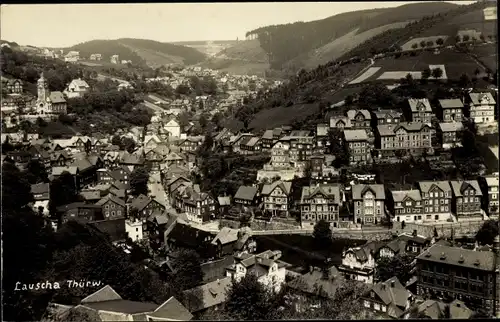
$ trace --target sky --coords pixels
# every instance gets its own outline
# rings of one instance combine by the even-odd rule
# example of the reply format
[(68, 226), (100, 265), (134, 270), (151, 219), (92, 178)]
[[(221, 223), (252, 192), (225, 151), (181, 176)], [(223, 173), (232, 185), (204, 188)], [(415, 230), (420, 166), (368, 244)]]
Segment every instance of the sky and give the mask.
[[(166, 42), (206, 40), (229, 40), (244, 39), (246, 32), (263, 26), (321, 19), (345, 12), (369, 9), (394, 7), (410, 3), (408, 2), (306, 2), (220, 3), (152, 3), (130, 4), (51, 4), (29, 5), (2, 5), (0, 9), (0, 36), (2, 40), (14, 41), (22, 45), (29, 45), (41, 47), (68, 47), (83, 42), (96, 39), (140, 38)], [(459, 4), (469, 4), (474, 1), (446, 1)]]

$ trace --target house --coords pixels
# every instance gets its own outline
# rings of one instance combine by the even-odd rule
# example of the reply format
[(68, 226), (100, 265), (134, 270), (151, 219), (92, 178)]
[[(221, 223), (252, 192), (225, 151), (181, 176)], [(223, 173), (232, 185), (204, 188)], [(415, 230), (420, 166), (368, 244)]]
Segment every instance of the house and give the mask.
[(248, 206), (254, 205), (256, 201), (258, 189), (256, 187), (250, 186), (240, 186), (236, 193), (234, 197), (234, 202), (241, 205)]
[(354, 218), (355, 222), (367, 225), (375, 224), (379, 224), (386, 218), (385, 209), (385, 196), (384, 185), (380, 184), (371, 184), (369, 185), (357, 184), (352, 186), (352, 197), (354, 205)]
[(291, 203), (291, 190), (292, 186), (291, 182), (287, 182), (279, 180), (269, 184), (265, 184), (262, 188), (261, 194), (263, 202), (263, 209), (273, 214), (273, 216), (288, 216)]
[(221, 258), (227, 255), (232, 255), (236, 252), (244, 252), (251, 253), (255, 251), (256, 247), (256, 242), (252, 239), (251, 234), (251, 230), (247, 227), (239, 229), (235, 229), (227, 227), (223, 227), (211, 242), (211, 244), (214, 248), (214, 252), (217, 258)]
[(175, 119), (171, 119), (165, 124), (164, 129), (171, 134), (169, 135), (173, 137), (179, 138), (181, 133), (181, 129), (179, 123)]
[(298, 275), (294, 272), (292, 280), (287, 283), (288, 286), (294, 290), (299, 292), (299, 294), (309, 299), (317, 296), (323, 298), (332, 299), (334, 298), (338, 288), (344, 283), (344, 279), (335, 266), (327, 268), (320, 269), (316, 267), (310, 266), (306, 272)]
[(318, 123), (316, 127), (316, 148), (320, 151), (324, 151), (324, 150), (330, 143), (328, 135), (329, 133), (329, 125), (324, 123)]
[(90, 60), (94, 60), (99, 61), (102, 59), (102, 55), (98, 53), (94, 54), (91, 54), (89, 58)]
[(468, 180), (464, 181), (450, 181), (451, 186), (453, 194), (453, 202), (451, 206), (452, 212), (454, 212), (458, 220), (468, 219), (474, 217), (483, 219), (483, 216), (481, 207), (482, 203), (482, 193), (479, 184), (477, 180)]
[(84, 222), (90, 222), (98, 220), (102, 217), (102, 209), (100, 205), (96, 205), (88, 204), (81, 202), (75, 202), (70, 204), (69, 204), (58, 207), (56, 210), (58, 214), (61, 214), (61, 222), (65, 223), (70, 220), (74, 220)]
[(196, 151), (203, 141), (199, 139), (191, 138), (187, 138), (185, 139), (180, 141), (178, 144), (181, 153), (182, 152), (186, 152), (184, 151), (192, 152)]
[(488, 92), (484, 93), (469, 93), (468, 102), (470, 113), (470, 118), (473, 119), (476, 124), (480, 124), (492, 122), (495, 122), (495, 118), (494, 118), (496, 102), (491, 93)]
[(344, 130), (344, 143), (349, 155), (349, 159), (351, 164), (362, 164), (371, 163), (372, 159), (371, 154), (371, 146), (366, 130), (362, 129), (358, 129), (356, 130)]
[(12, 94), (22, 94), (23, 92), (23, 82), (19, 79), (7, 79), (6, 81), (2, 80), (2, 85), (7, 91), (7, 93)]
[(373, 111), (375, 123), (374, 124), (376, 125), (380, 125), (397, 124), (401, 122), (402, 113), (397, 111), (391, 110), (378, 110), (374, 112)]
[(179, 209), (181, 212), (185, 212), (189, 221), (201, 224), (215, 219), (217, 211), (216, 200), (207, 193), (200, 190), (200, 185), (190, 183), (184, 183), (177, 188), (173, 196), (175, 208)]
[(430, 125), (432, 120), (433, 114), (432, 108), (428, 99), (424, 98), (425, 99), (408, 99), (408, 103), (410, 108), (412, 122), (416, 122)]
[(227, 301), (227, 293), (232, 284), (232, 281), (230, 277), (224, 277), (191, 289), (183, 291), (182, 296), (182, 302), (190, 312), (196, 315), (201, 314), (209, 309), (216, 310)]
[(84, 94), (90, 91), (90, 87), (87, 82), (79, 78), (71, 81), (71, 82), (66, 88), (63, 92), (68, 98), (75, 98), (80, 97), (80, 98), (84, 96)]
[(369, 111), (364, 109), (358, 110), (352, 110), (352, 109), (347, 111), (347, 116), (350, 121), (351, 125), (351, 129), (370, 129), (371, 127), (371, 115)]
[(464, 105), (460, 99), (442, 99), (438, 101), (439, 103), (439, 109), (438, 113), (439, 117), (444, 123), (451, 122), (462, 122), (463, 118), (463, 111)]
[(251, 155), (261, 151), (261, 147), (260, 142), (260, 138), (258, 137), (247, 137), (241, 141), (239, 149), (242, 154), (245, 155)]
[(290, 157), (290, 146), (289, 142), (278, 141), (272, 146), (271, 151), (271, 165), (275, 168), (288, 168), (291, 166)]
[(346, 116), (334, 116), (330, 117), (330, 128), (333, 129), (337, 129), (341, 130), (346, 129), (351, 129), (352, 127), (352, 125), (350, 119)]
[(137, 242), (143, 240), (144, 236), (143, 226), (143, 222), (140, 220), (135, 219), (125, 220), (125, 230), (127, 235), (133, 242)]
[[(107, 321), (188, 321), (193, 318), (192, 314), (175, 298), (171, 297), (161, 305), (150, 303), (125, 300), (112, 288), (108, 284), (106, 286), (86, 297), (77, 306), (70, 306), (64, 311), (59, 313), (61, 320), (65, 320), (64, 316), (68, 314), (70, 309), (82, 312), (89, 312), (93, 316), (92, 320)], [(48, 308), (49, 312), (56, 304), (51, 303)]]
[(371, 288), (367, 293), (360, 298), (364, 308), (374, 312), (378, 315), (395, 319), (400, 319), (409, 308), (414, 300), (414, 295), (410, 292), (402, 285), (397, 277), (392, 277), (386, 281), (375, 284)]
[(377, 125), (377, 131), (378, 135), (377, 140), (380, 156), (392, 156), (398, 153), (420, 154), (431, 148), (431, 130), (430, 126), (424, 123), (412, 123), (402, 122), (396, 125)]
[(260, 141), (261, 143), (261, 147), (263, 151), (267, 151), (271, 149), (276, 140), (273, 135), (273, 130), (266, 130), (262, 136)]
[(434, 219), (436, 221), (445, 221), (450, 219), (451, 211), (452, 192), (451, 187), (448, 181), (422, 181), (418, 183), (424, 205), (424, 209), (425, 221), (430, 221)]
[(468, 307), (474, 310), (483, 309), (491, 315), (495, 315), (496, 288), (496, 262), (494, 252), (488, 251), (478, 251), (461, 248), (435, 244), (429, 248), (417, 257), (416, 269), (416, 274), (418, 279), (417, 286), (417, 294), (425, 299), (457, 299), (464, 302)]
[(101, 206), (104, 217), (104, 219), (114, 219), (124, 217), (127, 215), (126, 209), (126, 205), (124, 201), (111, 194), (109, 194), (103, 198), (96, 203), (96, 205)]
[(487, 208), (489, 216), (500, 213), (499, 212), (499, 176), (497, 175), (491, 175), (493, 176), (489, 176), (485, 177), (486, 186), (487, 194)]
[(409, 190), (391, 190), (393, 208), (395, 219), (398, 222), (410, 223), (415, 222), (421, 222), (425, 220), (424, 210), (423, 203), (421, 195), (420, 190), (414, 189)]
[(263, 285), (278, 292), (285, 282), (286, 274), (286, 267), (290, 265), (278, 259), (281, 257), (281, 251), (274, 251), (268, 250), (259, 254), (251, 254), (245, 253), (235, 256), (235, 263), (228, 268), (227, 267), (226, 276), (237, 282), (248, 273), (254, 274), (257, 276), (257, 280)]
[(138, 217), (143, 219), (147, 219), (155, 210), (165, 211), (165, 206), (162, 205), (157, 201), (147, 196), (141, 194), (138, 197), (134, 198), (130, 204), (130, 208), (129, 216)]
[(291, 132), (289, 136), (290, 148), (289, 154), (290, 156), (290, 161), (295, 164), (295, 166), (309, 160), (310, 156), (312, 155), (312, 151), (315, 145), (314, 142), (315, 138), (310, 131), (302, 130), (296, 130)]
[(119, 64), (120, 63), (119, 56), (120, 55), (115, 55), (117, 54), (113, 55), (110, 58), (111, 63), (115, 64)]
[(406, 254), (415, 255), (415, 256), (419, 254), (427, 247), (431, 244), (431, 239), (420, 236), (415, 233), (411, 235), (406, 233), (402, 233), (394, 239), (388, 242), (384, 245), (379, 247), (375, 254), (375, 258), (387, 257), (391, 258), (397, 255), (402, 255)]
[(419, 303), (414, 303), (415, 310), (410, 309), (410, 311), (405, 314), (405, 319), (471, 319), (474, 312), (466, 306), (464, 302), (457, 300), (455, 300), (448, 304), (441, 301), (431, 300), (426, 300)]
[(462, 146), (461, 134), (464, 128), (462, 123), (458, 122), (450, 122), (446, 123), (439, 123), (439, 131), (440, 137), (442, 144), (443, 149), (450, 149), (458, 146)]
[(34, 202), (32, 206), (33, 211), (38, 214), (45, 216), (49, 214), (50, 187), (50, 183), (39, 183), (31, 185), (31, 192), (34, 198)]
[(350, 248), (344, 251), (342, 255), (342, 263), (337, 267), (347, 280), (355, 280), (364, 282), (370, 284), (372, 284), (374, 280), (375, 262), (375, 258), (374, 256), (380, 244), (374, 242), (370, 242), (359, 247)]
[(306, 186), (302, 188), (301, 201), (300, 199), (301, 221), (303, 226), (311, 226), (320, 220), (324, 220), (337, 227), (339, 220), (339, 209), (342, 204), (340, 189), (339, 185), (329, 184), (318, 184), (313, 186)]

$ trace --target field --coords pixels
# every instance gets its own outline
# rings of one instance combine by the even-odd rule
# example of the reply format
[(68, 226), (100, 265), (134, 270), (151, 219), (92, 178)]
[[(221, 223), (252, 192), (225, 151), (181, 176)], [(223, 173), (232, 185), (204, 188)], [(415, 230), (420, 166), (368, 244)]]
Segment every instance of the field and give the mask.
[(482, 62), (489, 68), (494, 71), (498, 69), (498, 61), (497, 63), (498, 55), (497, 48), (496, 44), (485, 44), (487, 45), (478, 46), (474, 47), (472, 51), (473, 54), (477, 55), (478, 59)]
[(382, 68), (380, 67), (371, 67), (361, 75), (349, 83), (350, 84), (356, 84), (361, 83), (374, 75)]
[(217, 70), (231, 74), (236, 75), (254, 75), (263, 77), (267, 71), (270, 67), (268, 63), (263, 63), (247, 61), (238, 60), (234, 59), (216, 58), (211, 58), (197, 65), (206, 68)]
[[(423, 52), (416, 56), (405, 56), (395, 59), (391, 57), (382, 59), (376, 61), (372, 68), (380, 67), (378, 72), (364, 79), (363, 81), (373, 81), (379, 79), (385, 72), (400, 72), (396, 73), (386, 74), (385, 79), (389, 79), (392, 77), (398, 78), (405, 77), (408, 72), (421, 72), (425, 69), (434, 67), (431, 65), (444, 65), (446, 74), (442, 75), (450, 79), (459, 79), (462, 74), (466, 72), (470, 76), (474, 75), (474, 72), (478, 67), (481, 71), (481, 66), (477, 64), (474, 60), (465, 54), (456, 52), (452, 50), (446, 49), (441, 51), (441, 53), (437, 55), (431, 52)], [(415, 78), (418, 78), (418, 74), (415, 74)]]

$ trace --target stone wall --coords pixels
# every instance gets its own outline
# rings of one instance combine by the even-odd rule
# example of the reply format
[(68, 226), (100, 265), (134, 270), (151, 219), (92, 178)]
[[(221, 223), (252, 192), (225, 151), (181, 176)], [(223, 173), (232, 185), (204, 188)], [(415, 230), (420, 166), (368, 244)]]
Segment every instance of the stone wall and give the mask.
[[(297, 229), (301, 227), (297, 224), (293, 224), (284, 222), (276, 221), (269, 222), (260, 220), (253, 220), (250, 224), (250, 228), (253, 230), (276, 230), (293, 229)], [(240, 222), (238, 221), (229, 220), (225, 219), (221, 219), (219, 227), (228, 227), (237, 229), (240, 228)]]
[(436, 230), (438, 237), (447, 238), (453, 237), (471, 236), (475, 235), (480, 228), (484, 223), (484, 221), (467, 221), (465, 222), (446, 223), (431, 225), (427, 225), (412, 223), (407, 223), (404, 229), (401, 229), (401, 226), (397, 227), (395, 222), (394, 232), (399, 233), (404, 232), (408, 233), (412, 233), (416, 230), (418, 235), (419, 235), (431, 238), (434, 237), (435, 230)]

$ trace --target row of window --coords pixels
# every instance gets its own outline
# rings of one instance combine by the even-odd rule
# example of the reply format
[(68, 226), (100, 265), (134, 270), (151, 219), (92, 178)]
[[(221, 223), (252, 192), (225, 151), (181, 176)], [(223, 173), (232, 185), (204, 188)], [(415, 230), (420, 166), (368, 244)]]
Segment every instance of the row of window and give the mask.
[(336, 215), (334, 214), (304, 214), (303, 217), (304, 220), (316, 220), (320, 221), (321, 220), (332, 221), (336, 220)]

